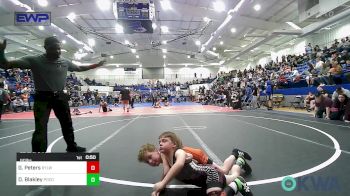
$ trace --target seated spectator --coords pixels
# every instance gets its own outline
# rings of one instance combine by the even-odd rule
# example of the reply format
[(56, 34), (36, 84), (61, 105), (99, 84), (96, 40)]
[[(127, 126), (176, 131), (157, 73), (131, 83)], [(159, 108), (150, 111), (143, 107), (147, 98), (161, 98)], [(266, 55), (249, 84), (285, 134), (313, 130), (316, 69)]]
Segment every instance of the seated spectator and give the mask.
[(343, 94), (347, 96), (349, 99), (350, 95), (350, 91), (346, 89), (342, 88), (344, 87), (338, 86), (340, 87), (337, 87), (336, 91), (333, 92), (332, 96), (332, 100), (333, 102), (337, 100), (339, 94)]
[[(332, 100), (326, 96), (320, 93), (317, 93), (315, 97), (315, 117), (318, 118), (323, 118), (329, 119), (330, 117), (330, 109), (332, 105)], [(324, 118), (324, 114), (325, 112), (326, 116)]]
[(348, 49), (349, 47), (349, 42), (345, 41), (347, 40), (343, 38), (342, 37), (341, 42), (338, 47), (339, 47), (339, 51), (341, 52)]
[(315, 94), (314, 96), (312, 92), (309, 92), (305, 99), (304, 100), (304, 106), (307, 110), (308, 112), (312, 111), (315, 107)]
[(233, 94), (232, 99), (232, 108), (234, 109), (238, 109), (242, 110), (241, 94), (240, 92), (237, 92)]
[(350, 108), (346, 106), (350, 104), (349, 102), (349, 98), (345, 95), (343, 94), (339, 94), (336, 100), (334, 101), (332, 106), (331, 109), (330, 119), (333, 120), (345, 120), (344, 117), (345, 117), (345, 113), (348, 114), (350, 112), (345, 110)]
[(29, 95), (26, 91), (25, 93), (21, 94), (21, 96), (20, 96), (23, 101), (23, 107), (24, 111), (28, 111), (29, 107), (29, 99), (28, 101), (29, 97)]
[(342, 68), (339, 63), (339, 61), (335, 60), (332, 62), (332, 68), (329, 69), (331, 70), (327, 71), (332, 75), (341, 75), (342, 73)]
[(320, 73), (323, 68), (324, 63), (319, 56), (317, 59), (316, 57), (316, 61), (315, 70), (316, 70)]
[[(338, 61), (334, 60), (336, 61), (332, 61), (332, 66), (328, 71), (326, 75), (325, 75), (324, 71), (328, 68), (326, 68), (320, 72), (321, 76), (318, 81), (318, 83), (323, 83), (327, 85), (332, 84), (336, 81), (334, 81), (334, 76), (337, 76), (342, 74), (342, 68), (339, 64)], [(327, 63), (324, 65), (326, 66), (329, 64)]]
[(350, 71), (350, 60), (348, 60), (346, 61), (346, 65), (345, 69), (346, 71)]
[(288, 85), (288, 81), (286, 77), (284, 76), (286, 75), (281, 75), (278, 79), (278, 86), (281, 87), (287, 87)]
[(23, 108), (24, 104), (23, 101), (20, 97), (16, 97), (16, 99), (12, 101), (12, 107), (13, 111), (17, 113), (18, 112), (18, 108), (21, 108), (23, 112)]
[(347, 50), (343, 50), (341, 54), (341, 61), (345, 61), (344, 62), (348, 60), (350, 60), (350, 56)]

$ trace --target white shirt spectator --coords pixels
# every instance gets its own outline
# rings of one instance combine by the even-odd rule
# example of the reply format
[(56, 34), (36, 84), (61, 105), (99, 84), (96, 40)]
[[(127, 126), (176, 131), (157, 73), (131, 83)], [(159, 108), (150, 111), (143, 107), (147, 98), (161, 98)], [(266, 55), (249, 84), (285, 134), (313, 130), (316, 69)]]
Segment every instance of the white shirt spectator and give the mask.
[(295, 77), (295, 76), (299, 75), (299, 73), (297, 69), (294, 69), (291, 74), (291, 77)]
[(16, 106), (23, 106), (23, 104), (24, 104), (22, 99), (18, 98), (12, 101), (12, 105), (15, 107)]
[(315, 68), (317, 70), (321, 70), (323, 66), (324, 62), (320, 60), (320, 61), (317, 62)]
[(311, 54), (312, 52), (312, 46), (310, 44), (306, 46), (305, 49), (306, 54)]
[(21, 101), (23, 102), (23, 106), (29, 107), (29, 104), (28, 99), (25, 101)]

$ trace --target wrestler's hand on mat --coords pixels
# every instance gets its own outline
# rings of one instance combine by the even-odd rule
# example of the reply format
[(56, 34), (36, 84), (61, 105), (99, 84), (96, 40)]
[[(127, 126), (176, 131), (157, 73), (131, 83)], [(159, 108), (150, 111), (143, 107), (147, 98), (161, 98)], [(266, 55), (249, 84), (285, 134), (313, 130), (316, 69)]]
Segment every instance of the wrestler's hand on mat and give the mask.
[(153, 191), (151, 196), (159, 196), (160, 193), (156, 191)]
[(166, 185), (161, 181), (157, 183), (156, 183), (153, 188), (154, 192), (158, 192), (158, 193), (165, 188)]

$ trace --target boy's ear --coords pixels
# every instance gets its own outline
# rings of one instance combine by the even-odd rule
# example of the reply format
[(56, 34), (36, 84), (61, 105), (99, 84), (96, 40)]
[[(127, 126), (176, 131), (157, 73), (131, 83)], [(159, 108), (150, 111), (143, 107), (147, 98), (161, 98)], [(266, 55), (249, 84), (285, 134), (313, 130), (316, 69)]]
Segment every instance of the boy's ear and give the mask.
[(173, 147), (176, 147), (177, 146), (176, 143), (172, 142), (173, 143)]

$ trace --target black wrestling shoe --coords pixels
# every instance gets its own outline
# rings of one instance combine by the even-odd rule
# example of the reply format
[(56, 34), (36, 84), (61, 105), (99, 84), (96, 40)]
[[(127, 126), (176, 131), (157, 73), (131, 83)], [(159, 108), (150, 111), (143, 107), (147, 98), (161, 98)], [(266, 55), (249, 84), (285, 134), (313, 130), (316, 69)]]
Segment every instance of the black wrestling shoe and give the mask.
[(250, 188), (247, 184), (247, 183), (243, 177), (239, 176), (233, 181), (236, 183), (236, 184), (238, 188), (238, 192), (239, 192), (244, 196), (253, 196), (253, 194), (250, 189)]
[(78, 146), (74, 146), (72, 147), (67, 147), (66, 151), (69, 152), (86, 152), (86, 148)]
[(244, 169), (245, 173), (245, 175), (250, 175), (252, 171), (252, 169), (248, 163), (246, 161), (245, 164), (244, 164), (242, 169)]
[(246, 175), (250, 175), (252, 171), (251, 167), (250, 166), (244, 158), (240, 156), (241, 157), (238, 157), (236, 161), (236, 165), (240, 166), (245, 172)]
[(248, 154), (248, 153), (236, 148), (234, 148), (232, 152), (232, 156), (233, 154), (236, 158), (236, 159), (240, 156), (247, 160), (252, 160), (251, 156)]

